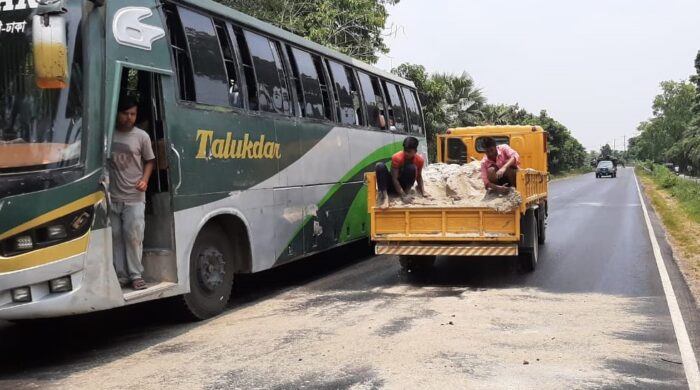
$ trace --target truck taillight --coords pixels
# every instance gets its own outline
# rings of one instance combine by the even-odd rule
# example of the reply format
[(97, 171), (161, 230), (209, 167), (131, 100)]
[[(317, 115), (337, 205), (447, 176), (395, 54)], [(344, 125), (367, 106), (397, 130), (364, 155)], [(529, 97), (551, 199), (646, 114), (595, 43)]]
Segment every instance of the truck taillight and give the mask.
[(543, 145), (544, 153), (548, 153), (548, 134), (549, 133), (545, 132), (543, 134)]

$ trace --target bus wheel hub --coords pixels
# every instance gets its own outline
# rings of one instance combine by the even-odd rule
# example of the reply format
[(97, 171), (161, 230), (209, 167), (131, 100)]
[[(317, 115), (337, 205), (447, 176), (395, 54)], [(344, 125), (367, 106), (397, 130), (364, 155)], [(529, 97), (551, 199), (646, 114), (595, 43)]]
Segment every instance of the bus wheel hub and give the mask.
[(198, 274), (201, 285), (211, 292), (223, 284), (225, 273), (225, 262), (223, 254), (215, 248), (207, 248), (199, 255), (199, 270)]

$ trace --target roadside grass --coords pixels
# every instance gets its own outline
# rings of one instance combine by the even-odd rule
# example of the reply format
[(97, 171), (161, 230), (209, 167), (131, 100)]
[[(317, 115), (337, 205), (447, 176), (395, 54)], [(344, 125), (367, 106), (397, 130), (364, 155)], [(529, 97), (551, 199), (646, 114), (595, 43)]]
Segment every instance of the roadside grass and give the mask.
[(551, 180), (558, 180), (567, 178), (581, 175), (592, 172), (592, 169), (586, 168), (581, 168), (577, 169), (551, 174)]
[(642, 183), (646, 194), (663, 223), (673, 246), (683, 272), (691, 280), (687, 281), (696, 298), (700, 303), (700, 185), (680, 179), (674, 175), (663, 166), (654, 166), (653, 170), (649, 171), (639, 166), (636, 171)]

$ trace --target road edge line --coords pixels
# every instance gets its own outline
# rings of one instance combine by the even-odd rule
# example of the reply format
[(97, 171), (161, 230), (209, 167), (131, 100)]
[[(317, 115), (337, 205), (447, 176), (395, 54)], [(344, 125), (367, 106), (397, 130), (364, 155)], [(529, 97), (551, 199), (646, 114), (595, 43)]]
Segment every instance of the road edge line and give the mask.
[(694, 352), (676, 296), (661, 251), (659, 244), (656, 238), (647, 207), (644, 200), (637, 176), (636, 171), (634, 175), (639, 197), (653, 250), (656, 262), (673, 325), (687, 381), (690, 390), (700, 390), (700, 372)]

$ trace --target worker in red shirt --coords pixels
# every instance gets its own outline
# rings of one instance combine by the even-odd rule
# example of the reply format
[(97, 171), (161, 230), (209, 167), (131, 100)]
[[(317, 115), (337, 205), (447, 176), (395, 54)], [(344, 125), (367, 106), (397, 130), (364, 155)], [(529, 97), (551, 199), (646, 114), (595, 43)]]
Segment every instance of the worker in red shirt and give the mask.
[(414, 137), (406, 137), (403, 142), (403, 150), (393, 155), (391, 162), (391, 174), (385, 163), (377, 163), (375, 169), (378, 193), (377, 198), (377, 203), (380, 208), (388, 207), (388, 193), (399, 195), (404, 203), (409, 204), (413, 202), (413, 198), (409, 193), (414, 184), (418, 184), (417, 189), (420, 196), (427, 197), (424, 187), (422, 172), (425, 162), (424, 158), (416, 152), (420, 141)]
[(501, 194), (505, 194), (509, 192), (510, 188), (514, 188), (516, 184), (517, 171), (520, 163), (520, 158), (518, 153), (507, 144), (498, 145), (492, 137), (488, 137), (483, 140), (483, 145), (486, 150), (485, 155), (481, 163), (481, 176), (487, 190), (493, 190)]

